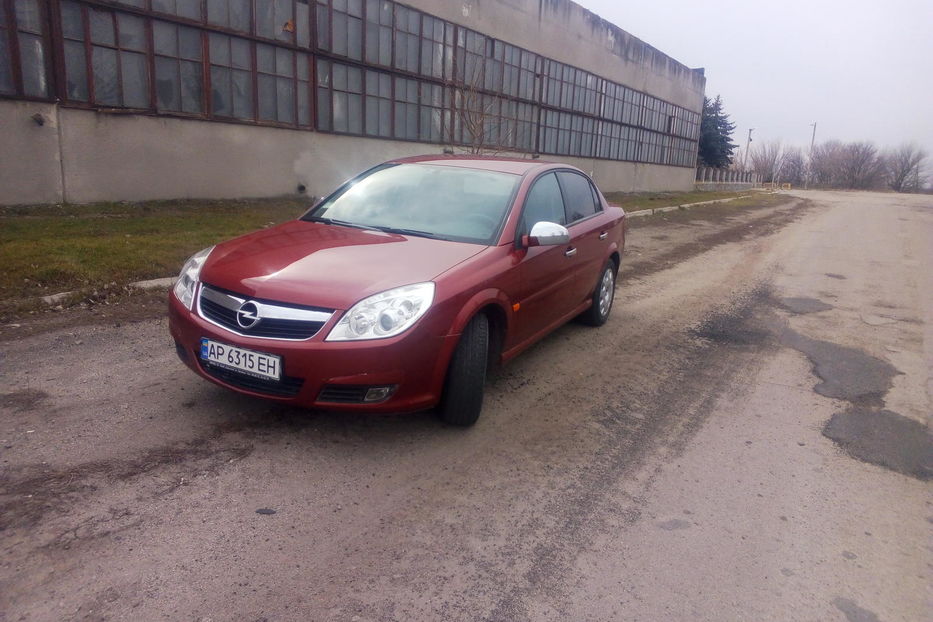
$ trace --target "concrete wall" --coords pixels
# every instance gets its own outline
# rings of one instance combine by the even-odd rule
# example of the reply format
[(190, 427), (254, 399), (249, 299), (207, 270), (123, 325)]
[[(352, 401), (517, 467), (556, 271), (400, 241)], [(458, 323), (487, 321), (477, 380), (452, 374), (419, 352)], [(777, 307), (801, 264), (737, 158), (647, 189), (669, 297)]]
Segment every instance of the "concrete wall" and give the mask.
[[(60, 107), (48, 104), (0, 100), (0, 204), (77, 203), (112, 200), (134, 201), (173, 198), (234, 198), (275, 196), (296, 193), (299, 183), (305, 186), (309, 195), (322, 195), (356, 173), (386, 160), (409, 155), (443, 152), (440, 145), (330, 135), (314, 132), (141, 115), (113, 114)], [(694, 169), (556, 156), (550, 159), (564, 161), (592, 174), (603, 191), (689, 190), (693, 186)], [(46, 123), (40, 127), (31, 117), (42, 113)]]
[(441, 151), (440, 146), (336, 136), (306, 131), (136, 115), (111, 115), (73, 109), (62, 109), (62, 147), (67, 201), (79, 203), (106, 200), (137, 200), (198, 197), (225, 198), (276, 196), (296, 193), (299, 184), (305, 185), (308, 194), (319, 196), (364, 169), (394, 157)]
[[(59, 126), (56, 106), (52, 104), (0, 100), (0, 204), (37, 203), (59, 203), (63, 201), (62, 180), (62, 171), (59, 146)], [(37, 114), (41, 115), (44, 124), (40, 126), (32, 117)]]

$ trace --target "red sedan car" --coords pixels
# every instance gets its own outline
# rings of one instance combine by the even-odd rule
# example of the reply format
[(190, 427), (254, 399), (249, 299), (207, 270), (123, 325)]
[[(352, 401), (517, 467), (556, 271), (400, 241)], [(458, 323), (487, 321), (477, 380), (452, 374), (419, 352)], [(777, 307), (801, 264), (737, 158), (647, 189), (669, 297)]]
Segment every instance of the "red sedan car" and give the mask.
[(625, 214), (621, 208), (609, 206), (589, 177), (573, 167), (534, 160), (470, 157), (432, 156), (396, 160), (375, 167), (347, 182), (297, 220), (237, 238), (196, 253), (186, 263), (170, 296), (170, 328), (180, 359), (200, 376), (230, 389), (291, 404), (334, 410), (405, 412), (438, 407), (444, 421), (470, 426), (480, 414), (487, 365), (510, 359), (577, 315), (595, 327), (605, 323), (612, 307), (616, 276), (624, 246)]

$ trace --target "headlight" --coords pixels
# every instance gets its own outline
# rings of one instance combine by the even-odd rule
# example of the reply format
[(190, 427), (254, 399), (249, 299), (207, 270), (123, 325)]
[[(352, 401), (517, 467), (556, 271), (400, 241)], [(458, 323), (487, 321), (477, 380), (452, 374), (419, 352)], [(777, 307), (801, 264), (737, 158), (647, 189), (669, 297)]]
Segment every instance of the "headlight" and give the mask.
[(325, 341), (336, 341), (378, 339), (391, 337), (402, 333), (415, 323), (428, 309), (432, 305), (435, 288), (433, 281), (396, 288), (369, 297), (354, 305), (333, 328)]
[(183, 304), (190, 310), (192, 306), (195, 291), (201, 269), (213, 248), (213, 246), (194, 253), (185, 263), (182, 268), (173, 290), (175, 295), (179, 300)]

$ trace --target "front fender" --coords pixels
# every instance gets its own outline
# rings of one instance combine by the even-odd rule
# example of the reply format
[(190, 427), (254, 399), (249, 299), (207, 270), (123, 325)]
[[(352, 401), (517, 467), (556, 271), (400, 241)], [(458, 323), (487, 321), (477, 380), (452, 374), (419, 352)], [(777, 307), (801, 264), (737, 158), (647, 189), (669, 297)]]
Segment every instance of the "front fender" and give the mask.
[(488, 288), (475, 293), (463, 304), (454, 319), (447, 335), (444, 340), (443, 348), (438, 360), (432, 381), (435, 387), (443, 387), (449, 365), (460, 336), (468, 323), (480, 309), (493, 305), (500, 309), (505, 322), (504, 330), (507, 335), (514, 321), (514, 314), (511, 301), (505, 293), (498, 289)]

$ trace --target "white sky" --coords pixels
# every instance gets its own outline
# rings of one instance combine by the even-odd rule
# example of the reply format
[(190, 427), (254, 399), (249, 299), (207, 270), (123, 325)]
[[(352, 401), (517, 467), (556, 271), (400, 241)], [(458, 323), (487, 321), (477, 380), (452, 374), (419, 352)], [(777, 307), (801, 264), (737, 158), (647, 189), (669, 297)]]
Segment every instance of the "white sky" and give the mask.
[(753, 141), (778, 139), (808, 148), (812, 129), (810, 123), (817, 122), (816, 143), (835, 138), (845, 141), (868, 140), (883, 148), (914, 140), (933, 157), (933, 0), (787, 0), (767, 4), (756, 0), (720, 0), (712, 3), (687, 0), (624, 1), (620, 0), (574, 0), (581, 5), (688, 66), (705, 68), (707, 97), (722, 96), (725, 110), (737, 127), (732, 140), (744, 148), (748, 129), (754, 126)]

